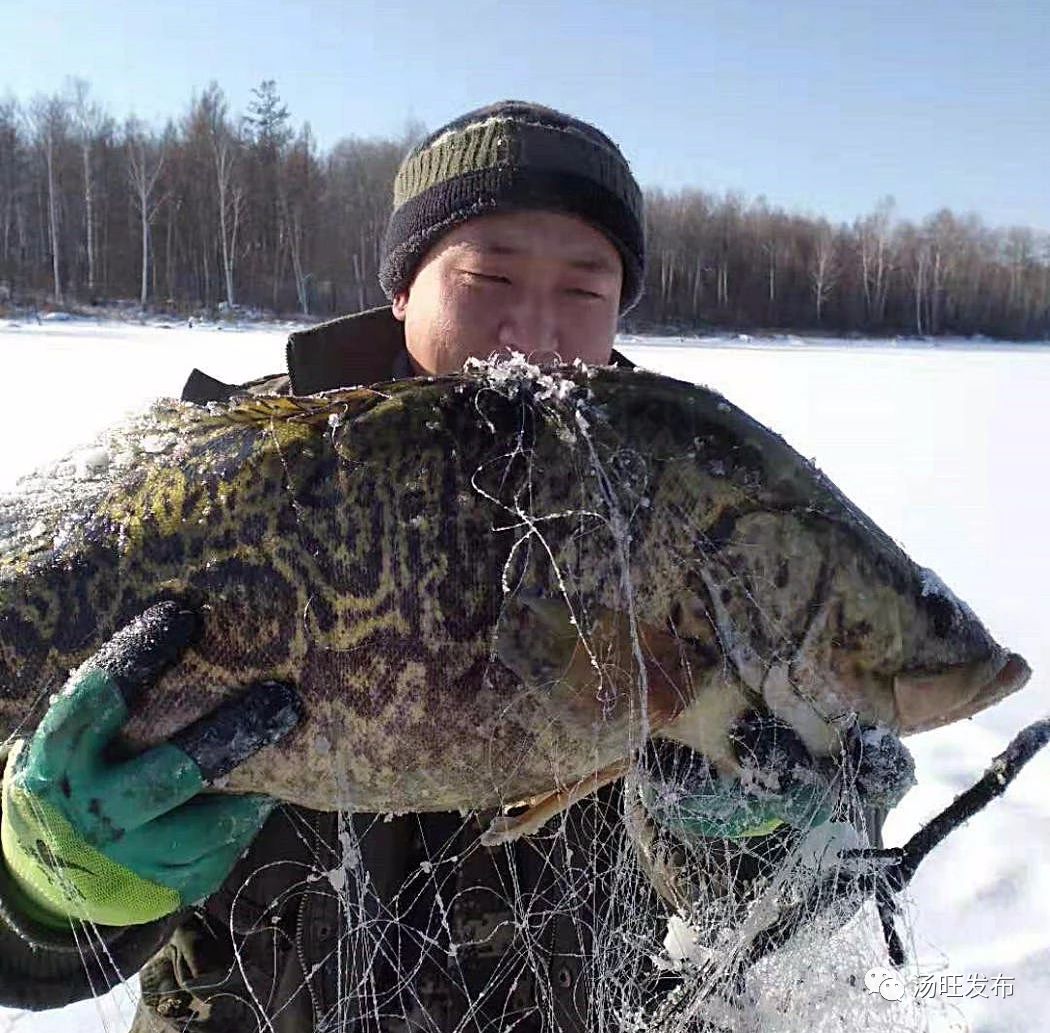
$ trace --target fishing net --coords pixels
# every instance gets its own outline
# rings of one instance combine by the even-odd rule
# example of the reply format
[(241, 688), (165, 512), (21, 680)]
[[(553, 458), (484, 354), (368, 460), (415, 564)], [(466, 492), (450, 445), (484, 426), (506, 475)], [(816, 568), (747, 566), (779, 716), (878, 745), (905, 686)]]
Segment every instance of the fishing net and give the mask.
[[(615, 558), (616, 598), (629, 642), (615, 660), (629, 669), (642, 710), (622, 753), (634, 760), (630, 772), (555, 814), (527, 838), (489, 845), (484, 836), (494, 819), (510, 826), (528, 805), (510, 798), (500, 810), (436, 816), (338, 814), (325, 835), (293, 807), (283, 813), (302, 847), (296, 861), (274, 858), (245, 875), (229, 895), (226, 929), (208, 931), (233, 947), (233, 961), (217, 997), (185, 971), (178, 974), (192, 987), (172, 1025), (221, 1015), (225, 995), (236, 997), (244, 1028), (277, 1032), (304, 1006), (320, 1014), (318, 1033), (355, 1030), (466, 1031), (587, 1029), (600, 1033), (725, 1033), (925, 1029), (952, 1016), (910, 991), (917, 972), (891, 962), (884, 908), (880, 912), (878, 807), (894, 801), (911, 776), (907, 753), (888, 730), (845, 729), (840, 759), (821, 768), (810, 803), (826, 819), (810, 830), (789, 824), (736, 840), (688, 832), (698, 799), (717, 779), (701, 755), (675, 742), (648, 740), (645, 708), (647, 671), (633, 603), (640, 592), (651, 591), (633, 553), (632, 512), (646, 505), (647, 469), (639, 453), (596, 447), (586, 403), (565, 407), (567, 384), (519, 361), (490, 370), (492, 392), (522, 401), (522, 430), (497, 463), (478, 473), (474, 486), (519, 533), (508, 554), (503, 587), (508, 602), (527, 595), (536, 571), (573, 614), (581, 613), (576, 573), (552, 535), (583, 540)], [(539, 506), (528, 423), (537, 416), (554, 422), (593, 489), (579, 512), (550, 513)], [(782, 779), (805, 777), (789, 744), (766, 739), (745, 767), (755, 799), (769, 798)], [(278, 985), (276, 970), (259, 969), (259, 939), (279, 950), (300, 952), (305, 962), (296, 986)], [(325, 930), (294, 928), (304, 899), (324, 900), (335, 922)], [(79, 947), (94, 968), (113, 970), (98, 930), (79, 928)], [(581, 617), (573, 626), (581, 647), (601, 671), (604, 647)], [(111, 1029), (126, 1023), (134, 996), (126, 985), (116, 990), (122, 1017), (106, 1022)], [(893, 934), (909, 945), (907, 897)], [(389, 864), (391, 842), (412, 860), (404, 871)], [(317, 989), (319, 972), (336, 991), (329, 1000)]]
[[(272, 862), (287, 878), (280, 896), (260, 902), (255, 884), (274, 875), (263, 868), (244, 878), (234, 895), (226, 931), (236, 950), (238, 1014), (252, 1017), (238, 1028), (274, 1030), (313, 993), (309, 972), (286, 999), (255, 968), (258, 937), (269, 937), (307, 895), (327, 898), (339, 916), (327, 949), (310, 957), (334, 983), (334, 1000), (321, 1010), (320, 1031), (408, 1029), (505, 1030), (687, 1031), (918, 1030), (949, 1014), (943, 1005), (914, 995), (915, 970), (891, 966), (874, 898), (858, 878), (855, 888), (848, 885), (860, 869), (841, 853), (866, 842), (860, 810), (807, 834), (785, 829), (746, 843), (687, 841), (654, 825), (628, 784), (618, 783), (597, 797), (577, 804), (523, 843), (486, 848), (478, 842), (484, 825), (473, 815), (452, 818), (437, 837), (426, 819), (341, 814), (337, 850), (305, 824), (300, 829), (315, 855), (314, 864)], [(391, 884), (369, 859), (375, 836), (402, 822), (424, 843), (425, 858)], [(99, 968), (112, 964), (95, 930), (80, 928), (81, 950)], [(526, 852), (543, 867), (541, 880), (522, 883), (520, 855)], [(135, 995), (118, 986), (125, 1021), (107, 1021), (106, 1029), (124, 1029)], [(890, 997), (871, 992), (870, 971), (882, 968)], [(201, 1000), (210, 996), (207, 983), (194, 987)]]
[[(684, 839), (653, 823), (638, 791), (637, 779), (658, 777), (665, 809), (670, 792), (687, 787), (696, 756), (660, 747), (649, 754), (634, 777), (578, 804), (522, 843), (485, 848), (478, 841), (485, 824), (474, 815), (450, 817), (437, 836), (429, 819), (341, 814), (336, 847), (304, 823), (299, 828), (315, 859), (313, 864), (272, 862), (287, 871), (282, 895), (260, 902), (255, 882), (274, 876), (264, 868), (246, 877), (234, 893), (227, 930), (248, 992), (241, 996), (259, 1030), (279, 1028), (285, 1011), (298, 1007), (294, 996), (277, 1004), (269, 997), (275, 989), (243, 966), (255, 963), (251, 942), (287, 919), (288, 905), (307, 895), (326, 897), (339, 914), (329, 948), (313, 959), (335, 978), (335, 998), (318, 1029), (587, 1029), (617, 1031), (682, 1031), (917, 1030), (948, 1014), (944, 1007), (909, 994), (872, 994), (870, 972), (881, 967), (891, 988), (915, 982), (915, 971), (891, 966), (873, 896), (854, 876), (868, 867), (845, 859), (842, 852), (868, 842), (860, 804), (849, 796), (835, 820), (807, 833), (786, 828), (748, 842)], [(391, 885), (374, 858), (374, 839), (400, 823), (425, 843), (425, 857)], [(107, 965), (102, 941), (86, 926), (80, 930), (81, 947), (96, 965)], [(542, 865), (543, 877), (524, 886), (518, 873), (523, 852)], [(127, 1010), (133, 995), (118, 987)], [(310, 979), (304, 979), (298, 992), (310, 995)]]

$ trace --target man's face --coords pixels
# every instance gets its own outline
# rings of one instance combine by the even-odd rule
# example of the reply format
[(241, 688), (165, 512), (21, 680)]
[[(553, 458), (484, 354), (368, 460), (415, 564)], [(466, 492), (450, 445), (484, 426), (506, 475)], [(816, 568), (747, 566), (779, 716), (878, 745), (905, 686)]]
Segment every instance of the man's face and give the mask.
[(590, 364), (609, 363), (617, 324), (623, 268), (617, 250), (602, 233), (576, 217), (553, 212), (533, 211), (478, 216), (457, 226), (440, 238), (427, 254), (408, 289), (394, 299), (393, 314), (405, 323), (406, 346), (417, 373), (438, 374), (459, 370), (466, 359), (518, 351), (534, 362), (574, 361), (577, 357)]

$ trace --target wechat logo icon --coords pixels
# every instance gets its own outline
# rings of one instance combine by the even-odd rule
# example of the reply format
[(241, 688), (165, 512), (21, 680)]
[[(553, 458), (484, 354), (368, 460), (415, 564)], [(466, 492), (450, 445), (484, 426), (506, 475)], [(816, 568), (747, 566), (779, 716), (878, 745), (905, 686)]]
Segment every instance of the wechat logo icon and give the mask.
[(864, 983), (867, 990), (870, 994), (878, 994), (888, 1001), (901, 1001), (905, 994), (905, 986), (903, 981), (897, 973), (884, 967), (876, 967), (869, 970), (864, 977)]

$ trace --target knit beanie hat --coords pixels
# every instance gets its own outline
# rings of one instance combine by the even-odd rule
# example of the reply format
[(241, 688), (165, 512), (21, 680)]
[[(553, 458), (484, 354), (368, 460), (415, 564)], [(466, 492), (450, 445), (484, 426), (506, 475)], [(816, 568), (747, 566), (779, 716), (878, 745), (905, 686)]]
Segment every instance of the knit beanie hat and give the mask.
[(620, 253), (624, 270), (619, 312), (624, 313), (638, 301), (642, 288), (645, 259), (644, 223), (641, 191), (622, 153), (608, 137), (592, 125), (543, 106), (509, 99), (468, 113), (430, 134), (405, 157), (395, 178), (393, 207), (384, 241), (379, 276), (382, 291), (391, 300), (411, 282), (425, 254), (438, 238), (456, 225), (478, 215), (532, 209), (550, 210), (578, 216), (606, 235)]

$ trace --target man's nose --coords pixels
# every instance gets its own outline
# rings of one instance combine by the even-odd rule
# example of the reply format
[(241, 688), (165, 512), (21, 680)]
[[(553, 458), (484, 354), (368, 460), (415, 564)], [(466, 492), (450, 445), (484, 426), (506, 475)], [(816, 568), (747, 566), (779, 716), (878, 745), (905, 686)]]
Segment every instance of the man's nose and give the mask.
[(505, 311), (499, 325), (498, 343), (501, 348), (520, 352), (533, 361), (556, 358), (559, 347), (556, 313), (550, 299), (535, 293), (530, 293), (514, 301)]

